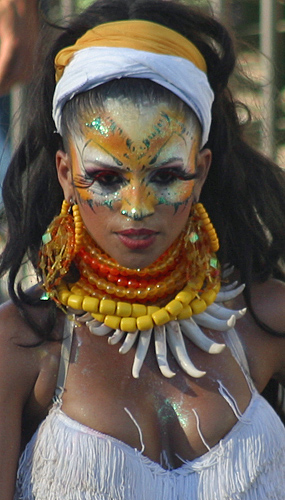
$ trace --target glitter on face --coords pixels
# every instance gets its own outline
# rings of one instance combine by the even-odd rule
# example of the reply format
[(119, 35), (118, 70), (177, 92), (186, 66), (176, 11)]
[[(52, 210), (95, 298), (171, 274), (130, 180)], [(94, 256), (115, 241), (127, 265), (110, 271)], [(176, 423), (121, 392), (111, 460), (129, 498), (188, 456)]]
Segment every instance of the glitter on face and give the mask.
[[(121, 203), (121, 213), (135, 220), (140, 220), (154, 213), (156, 206), (162, 204), (173, 206), (175, 213), (180, 205), (187, 205), (191, 196), (194, 182), (188, 179), (190, 173), (194, 174), (195, 160), (198, 144), (194, 121), (188, 123), (182, 113), (165, 111), (161, 103), (151, 119), (147, 120), (147, 113), (142, 109), (138, 112), (135, 120), (130, 113), (118, 113), (118, 109), (114, 105), (96, 117), (85, 120), (85, 126), (86, 132), (83, 138), (77, 138), (77, 151), (73, 156), (79, 158), (79, 168), (74, 169), (74, 183), (78, 190), (82, 201), (87, 201), (95, 207), (106, 206), (111, 209), (119, 202)], [(106, 173), (100, 171), (98, 179), (98, 170), (102, 164)], [(171, 170), (172, 165), (176, 167), (175, 176)], [(160, 168), (165, 164), (169, 166), (168, 170)], [(169, 176), (169, 182), (163, 178), (165, 174)], [(122, 170), (112, 170), (120, 166)], [(179, 171), (175, 165), (179, 164)]]
[[(87, 112), (79, 124), (80, 133), (74, 133), (69, 141), (69, 145), (73, 195), (79, 205), (81, 215), (87, 230), (91, 236), (104, 251), (123, 266), (135, 268), (143, 268), (155, 261), (173, 242), (183, 230), (188, 219), (198, 176), (196, 170), (196, 162), (199, 151), (200, 132), (195, 116), (190, 115), (186, 117), (184, 113), (163, 102), (149, 105), (137, 105), (128, 100), (107, 99), (104, 105), (104, 110)], [(134, 231), (138, 229), (146, 230), (151, 236), (146, 233), (128, 235), (126, 245), (126, 238), (119, 236), (122, 231)], [(149, 240), (145, 247), (141, 240)]]

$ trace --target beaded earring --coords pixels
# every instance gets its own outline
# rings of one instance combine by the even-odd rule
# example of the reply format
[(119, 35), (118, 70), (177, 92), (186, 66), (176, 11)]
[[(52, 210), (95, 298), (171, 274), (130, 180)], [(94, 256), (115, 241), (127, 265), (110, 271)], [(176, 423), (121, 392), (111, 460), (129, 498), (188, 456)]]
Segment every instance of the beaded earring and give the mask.
[(44, 288), (48, 294), (56, 300), (54, 288), (60, 283), (62, 279), (68, 272), (71, 264), (76, 254), (81, 249), (84, 231), (83, 222), (80, 215), (78, 204), (71, 205), (69, 201), (63, 200), (60, 214), (53, 219), (42, 238), (42, 245), (40, 251), (39, 267), (42, 272)]
[[(200, 228), (207, 235), (208, 241), (212, 252), (217, 252), (219, 248), (219, 240), (215, 229), (203, 204), (201, 202), (193, 204), (189, 218), (189, 222), (185, 238), (185, 242), (189, 241), (194, 245), (199, 238), (197, 232)], [(195, 230), (192, 228), (195, 227)]]

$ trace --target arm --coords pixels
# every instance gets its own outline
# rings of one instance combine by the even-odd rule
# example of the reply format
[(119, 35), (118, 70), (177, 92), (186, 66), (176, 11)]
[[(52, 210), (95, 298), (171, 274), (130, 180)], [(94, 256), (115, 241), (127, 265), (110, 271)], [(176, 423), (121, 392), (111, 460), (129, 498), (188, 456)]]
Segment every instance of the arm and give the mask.
[(12, 86), (16, 83), (21, 83), (27, 81), (31, 76), (33, 65), (34, 48), (37, 40), (39, 29), (38, 0), (1, 0), (0, 7), (0, 94), (9, 93)]
[(250, 367), (252, 377), (259, 391), (262, 391), (271, 378), (276, 378), (281, 384), (285, 382), (285, 283), (274, 279), (271, 279), (266, 282), (261, 284), (254, 284), (252, 287), (252, 305), (259, 319), (278, 332), (283, 332), (284, 336), (279, 336), (271, 335), (258, 327), (248, 312), (245, 317), (238, 321), (236, 326), (244, 345)]
[(33, 348), (23, 348), (16, 344), (20, 342), (26, 342), (29, 336), (27, 328), (17, 312), (15, 307), (11, 305), (3, 305), (0, 310), (0, 425), (0, 494), (1, 500), (12, 500), (14, 492), (16, 474), (21, 442), (21, 425), (23, 410), (28, 400), (38, 376), (39, 368), (39, 364)]

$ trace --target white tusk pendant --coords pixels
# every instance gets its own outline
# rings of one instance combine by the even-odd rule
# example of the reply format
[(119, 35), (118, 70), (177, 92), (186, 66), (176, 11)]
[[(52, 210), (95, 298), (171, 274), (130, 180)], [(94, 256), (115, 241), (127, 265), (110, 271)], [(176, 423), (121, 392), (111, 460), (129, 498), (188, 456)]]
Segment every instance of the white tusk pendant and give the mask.
[(150, 329), (145, 331), (141, 331), (140, 334), (138, 344), (135, 355), (134, 361), (133, 363), (132, 374), (134, 378), (139, 378), (139, 374), (147, 353), (152, 333), (152, 329)]
[(182, 333), (194, 343), (198, 347), (204, 351), (213, 354), (218, 354), (224, 350), (226, 344), (220, 344), (215, 342), (207, 337), (202, 331), (192, 318), (187, 319), (189, 320), (180, 320), (179, 322)]
[(181, 368), (189, 375), (195, 378), (199, 378), (205, 375), (207, 373), (204, 371), (198, 370), (194, 365), (190, 359), (187, 352), (182, 334), (179, 325), (178, 321), (172, 321), (166, 324), (167, 342), (170, 348), (173, 355)]
[(154, 329), (154, 333), (155, 351), (158, 364), (160, 370), (163, 375), (167, 378), (172, 378), (176, 374), (170, 368), (167, 359), (167, 353), (166, 332), (164, 324), (163, 326), (156, 326)]
[(218, 294), (215, 300), (215, 302), (225, 302), (232, 299), (236, 297), (244, 290), (245, 286), (245, 284), (243, 284), (238, 287), (234, 289), (224, 291), (223, 287), (221, 290)]
[(139, 330), (135, 330), (137, 331), (133, 333), (127, 333), (127, 334), (123, 343), (119, 350), (120, 354), (126, 354), (133, 346), (137, 338)]
[(230, 328), (234, 327), (235, 323), (236, 323), (236, 319), (234, 315), (231, 315), (229, 319), (227, 320), (218, 319), (212, 316), (206, 312), (202, 313), (198, 314), (200, 315), (193, 315), (192, 317), (198, 325), (207, 328), (213, 329), (219, 331), (226, 331)]
[(214, 303), (207, 307), (207, 308), (206, 312), (212, 316), (213, 316), (218, 319), (230, 319), (230, 317), (234, 315), (237, 319), (241, 318), (245, 314), (247, 309), (245, 308), (238, 310), (236, 310), (228, 309), (222, 306), (221, 306)]

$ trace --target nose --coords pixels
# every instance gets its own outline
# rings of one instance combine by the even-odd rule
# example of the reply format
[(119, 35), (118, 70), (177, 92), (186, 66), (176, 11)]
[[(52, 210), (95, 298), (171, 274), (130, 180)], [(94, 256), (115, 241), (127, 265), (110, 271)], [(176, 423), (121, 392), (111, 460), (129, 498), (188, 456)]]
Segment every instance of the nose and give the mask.
[(144, 184), (138, 184), (126, 187), (122, 199), (121, 210), (121, 214), (127, 217), (137, 221), (141, 220), (154, 214), (157, 201), (155, 196), (151, 188)]

